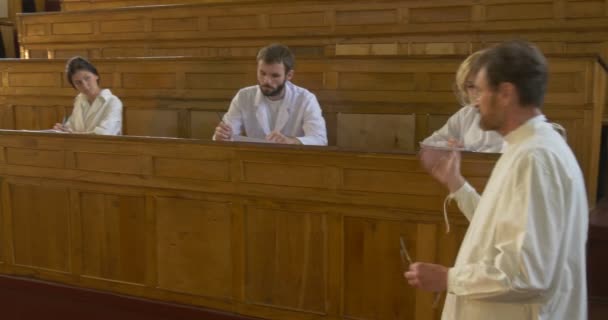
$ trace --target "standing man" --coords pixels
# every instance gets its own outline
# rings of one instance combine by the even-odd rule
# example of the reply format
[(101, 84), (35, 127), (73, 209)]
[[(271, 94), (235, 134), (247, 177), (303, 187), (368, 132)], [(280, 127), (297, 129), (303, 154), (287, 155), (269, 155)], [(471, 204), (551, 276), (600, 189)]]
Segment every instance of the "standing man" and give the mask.
[(228, 111), (216, 128), (213, 140), (231, 141), (236, 136), (245, 134), (249, 137), (263, 139), (270, 142), (288, 144), (327, 145), (327, 138), (325, 122), (318, 102), (315, 96), (307, 90), (295, 85), (290, 82), (294, 74), (294, 57), (286, 45), (274, 44), (261, 49), (257, 56), (257, 73), (258, 85), (241, 89), (233, 99)]
[(562, 137), (546, 122), (541, 110), (547, 85), (547, 63), (540, 51), (529, 43), (515, 41), (501, 44), (488, 50), (479, 58), (474, 69), (481, 129), (499, 132), (508, 144), (497, 163), (481, 197), (460, 174), (460, 154), (455, 151), (421, 150), (421, 163), (437, 180), (445, 185), (470, 223), (453, 268), (427, 263), (414, 263), (404, 275), (412, 286), (434, 292), (448, 291), (441, 319), (506, 319), (581, 320), (587, 319), (585, 252), (588, 224), (588, 207), (582, 174), (574, 155)]

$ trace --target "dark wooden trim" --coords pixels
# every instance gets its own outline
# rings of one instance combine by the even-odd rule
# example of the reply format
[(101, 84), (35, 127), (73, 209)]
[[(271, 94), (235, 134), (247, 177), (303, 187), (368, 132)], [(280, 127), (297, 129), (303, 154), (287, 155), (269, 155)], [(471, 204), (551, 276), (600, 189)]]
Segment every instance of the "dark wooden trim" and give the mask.
[(174, 319), (187, 320), (191, 319), (222, 320), (248, 320), (259, 319), (250, 317), (191, 306), (181, 305), (114, 294), (95, 290), (79, 288), (50, 282), (10, 276), (0, 275), (0, 308), (3, 318), (15, 320), (36, 319), (98, 319), (161, 320)]

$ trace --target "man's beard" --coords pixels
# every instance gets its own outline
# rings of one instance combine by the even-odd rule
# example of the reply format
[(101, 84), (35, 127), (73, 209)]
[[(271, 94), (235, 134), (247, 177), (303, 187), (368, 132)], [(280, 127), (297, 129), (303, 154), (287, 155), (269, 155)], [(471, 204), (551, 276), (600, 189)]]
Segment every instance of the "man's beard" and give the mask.
[(269, 97), (273, 97), (280, 96), (282, 93), (285, 86), (285, 82), (282, 83), (282, 84), (276, 87), (277, 88), (269, 92), (264, 91), (265, 88), (271, 88), (271, 87), (259, 85), (261, 91), (264, 96)]
[(480, 115), (480, 119), (479, 124), (480, 128), (485, 131), (498, 131), (501, 127), (503, 122), (502, 117), (499, 117), (499, 113), (497, 111), (498, 107), (497, 106), (497, 97), (493, 94), (490, 100), (490, 105), (488, 109), (489, 113), (488, 111), (486, 115), (482, 114), (479, 105), (478, 111)]

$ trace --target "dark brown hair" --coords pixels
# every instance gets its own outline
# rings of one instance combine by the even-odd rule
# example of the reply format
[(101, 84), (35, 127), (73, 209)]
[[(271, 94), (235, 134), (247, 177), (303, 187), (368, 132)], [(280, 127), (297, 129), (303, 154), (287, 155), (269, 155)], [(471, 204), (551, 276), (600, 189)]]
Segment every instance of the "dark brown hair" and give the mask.
[(99, 74), (97, 70), (94, 65), (84, 58), (79, 56), (76, 56), (69, 59), (66, 65), (66, 69), (65, 71), (67, 79), (71, 86), (75, 88), (73, 83), (72, 78), (77, 72), (83, 70), (88, 71), (92, 73), (98, 77), (98, 84), (99, 82)]
[(261, 49), (258, 53), (257, 57), (257, 61), (263, 60), (262, 61), (267, 64), (283, 63), (285, 70), (285, 74), (294, 69), (295, 59), (293, 54), (287, 46), (280, 44), (271, 44)]
[(519, 104), (523, 106), (532, 106), (541, 108), (543, 104), (548, 80), (548, 68), (546, 59), (537, 47), (530, 43), (525, 41), (514, 40), (502, 43), (488, 49), (478, 58), (473, 69), (474, 74), (485, 68), (489, 85), (494, 91), (502, 82), (507, 82), (512, 84), (516, 87), (519, 97)]

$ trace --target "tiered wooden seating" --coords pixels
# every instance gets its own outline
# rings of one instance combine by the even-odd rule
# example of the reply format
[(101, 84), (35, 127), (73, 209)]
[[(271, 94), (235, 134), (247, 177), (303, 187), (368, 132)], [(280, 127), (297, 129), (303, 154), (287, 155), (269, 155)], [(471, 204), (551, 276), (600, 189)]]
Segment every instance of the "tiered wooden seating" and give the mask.
[[(346, 147), (361, 147), (386, 149), (415, 150), (417, 142), (445, 123), (446, 119), (459, 108), (452, 93), (452, 85), (455, 70), (464, 57), (354, 57), (297, 59), (295, 82), (317, 94), (327, 120), (330, 143)], [(239, 88), (255, 83), (255, 59), (148, 58), (93, 61), (101, 72), (102, 86), (108, 87), (123, 100), (125, 107), (124, 133), (128, 135), (157, 136), (208, 139), (219, 119), (219, 113), (226, 111), (231, 99)], [(545, 109), (551, 120), (560, 123), (567, 129), (569, 142), (578, 158), (587, 179), (590, 199), (594, 199), (597, 186), (598, 158), (600, 141), (601, 119), (605, 93), (605, 71), (600, 65), (596, 56), (586, 55), (550, 56), (550, 83)], [(11, 129), (40, 129), (49, 128), (69, 112), (75, 92), (63, 78), (63, 60), (33, 60), (21, 61), (0, 61), (3, 79), (0, 94), (1, 127)], [(387, 115), (394, 123), (390, 125), (382, 115)], [(365, 138), (370, 139), (366, 145), (357, 144)]]
[[(248, 2), (268, 2), (268, 0), (62, 0), (62, 11), (75, 11), (97, 9), (101, 9), (125, 7), (144, 6), (160, 5), (183, 4), (200, 4), (223, 3), (228, 3), (237, 2), (241, 3)], [(299, 1), (297, 0), (283, 0), (283, 2), (288, 1)]]
[[(372, 2), (360, 0), (350, 1), (249, 1), (234, 3), (216, 0), (209, 3), (187, 5), (157, 6), (29, 15), (20, 15), (20, 34), (21, 56), (28, 58), (66, 58), (75, 54), (94, 58), (148, 56), (252, 57), (260, 47), (272, 42), (280, 42), (290, 45), (298, 56), (373, 55), (466, 54), (494, 43), (515, 38), (522, 38), (535, 42), (546, 53), (593, 53), (608, 57), (605, 29), (608, 27), (607, 4), (601, 1), (527, 0), (510, 3), (502, 1), (462, 1), (457, 4), (437, 1), (404, 1), (392, 0)], [(118, 4), (119, 1), (103, 1), (94, 5)], [(608, 124), (608, 105), (605, 120)]]
[(39, 58), (64, 58), (75, 53), (92, 57), (167, 56), (251, 56), (260, 47), (272, 41), (284, 42), (296, 48), (299, 55), (331, 55), (468, 54), (472, 50), (494, 42), (515, 38), (525, 38), (539, 44), (546, 53), (578, 53), (582, 52), (603, 53), (606, 47), (605, 31), (608, 24), (606, 4), (600, 1), (525, 0), (514, 3), (502, 1), (407, 1), (403, 0), (371, 1), (360, 0), (348, 1), (327, 0), (323, 1), (271, 1), (140, 7), (28, 15), (20, 15), (20, 42), (24, 57)]
[[(443, 189), (419, 167), (417, 157), (413, 154), (349, 152), (317, 147), (271, 147), (157, 138), (74, 136), (0, 131), (0, 191), (2, 195), (0, 270), (3, 274), (21, 275), (148, 298), (178, 302), (266, 318), (297, 319), (438, 319), (438, 309), (432, 309), (433, 295), (411, 288), (402, 279), (404, 268), (399, 255), (399, 237), (404, 236), (411, 256), (416, 260), (452, 264), (466, 228), (466, 220), (453, 205), (451, 213), (452, 232), (446, 235), (442, 214)], [(464, 155), (463, 171), (479, 189), (483, 188), (497, 155)]]

